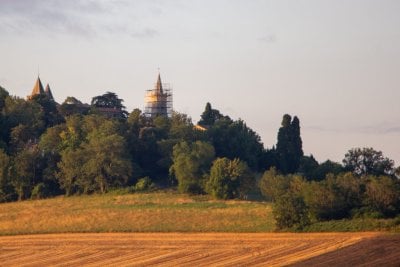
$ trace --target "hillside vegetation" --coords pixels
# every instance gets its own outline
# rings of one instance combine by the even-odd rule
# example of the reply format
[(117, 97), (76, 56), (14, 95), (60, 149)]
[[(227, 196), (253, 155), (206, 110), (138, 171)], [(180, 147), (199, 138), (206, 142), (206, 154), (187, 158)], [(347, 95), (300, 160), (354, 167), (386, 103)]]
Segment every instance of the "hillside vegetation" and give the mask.
[[(262, 192), (265, 200), (271, 200), (273, 213), (277, 228), (299, 231), (330, 220), (379, 219), (400, 221), (400, 168), (396, 168), (394, 161), (372, 148), (352, 148), (346, 153), (342, 163), (327, 161), (320, 164), (312, 155), (306, 156), (303, 151), (299, 117), (284, 114), (277, 136), (277, 143), (270, 149), (264, 146), (259, 135), (242, 120), (235, 120), (215, 109), (208, 102), (196, 125), (185, 113), (173, 112), (170, 117), (165, 114), (150, 116), (136, 108), (129, 114), (115, 93), (109, 92), (93, 98), (91, 105), (84, 105), (80, 101), (69, 98), (60, 106), (46, 95), (35, 95), (26, 100), (11, 96), (4, 88), (0, 88), (0, 202), (35, 200), (58, 197), (54, 205), (60, 208), (53, 213), (60, 214), (54, 224), (36, 227), (36, 222), (45, 219), (30, 218), (28, 214), (17, 213), (10, 221), (10, 225), (22, 223), (21, 231), (47, 232), (58, 231), (269, 231), (271, 220), (265, 219), (263, 223), (249, 213), (245, 223), (236, 221), (234, 207), (227, 209), (226, 203), (237, 203), (240, 216), (248, 212), (242, 205), (263, 205), (267, 207), (260, 214), (270, 214), (271, 206), (258, 203), (239, 202), (250, 198), (254, 192)], [(70, 196), (105, 194), (117, 189), (121, 192), (144, 192), (156, 188), (167, 188), (185, 194), (198, 195), (195, 201), (178, 206), (174, 200), (172, 207), (160, 202), (140, 203), (131, 207), (126, 205), (116, 208), (112, 205), (106, 209), (102, 206), (89, 210), (84, 205), (82, 216), (59, 204), (61, 195)], [(205, 204), (205, 213), (216, 207), (234, 212), (226, 218), (217, 212), (222, 221), (209, 226), (202, 221), (209, 216), (186, 211), (193, 209), (202, 211)], [(122, 223), (119, 218), (128, 215), (117, 213), (122, 208), (141, 218), (131, 217), (129, 223)], [(43, 201), (31, 212), (36, 214), (47, 201)], [(43, 217), (50, 216), (54, 206), (50, 205)], [(86, 204), (90, 207), (93, 199), (89, 197)], [(193, 216), (193, 221), (187, 222), (186, 216)], [(110, 197), (98, 198), (99, 203)], [(229, 199), (239, 200), (234, 202), (223, 202)], [(210, 202), (208, 196), (218, 201)], [(131, 221), (139, 222), (134, 227)], [(208, 199), (198, 203), (197, 199)], [(140, 209), (139, 213), (132, 211)]]
[[(147, 193), (124, 194), (120, 191), (104, 194), (73, 196), (69, 197), (61, 196), (52, 199), (32, 200), (0, 204), (0, 235), (55, 233), (102, 232), (273, 232), (276, 228), (271, 204), (266, 202), (234, 200), (214, 200), (208, 195), (189, 195), (170, 190)], [(336, 220), (316, 223), (310, 225), (302, 230), (307, 232), (352, 231), (399, 231), (400, 219), (380, 219), (366, 218), (360, 219)]]

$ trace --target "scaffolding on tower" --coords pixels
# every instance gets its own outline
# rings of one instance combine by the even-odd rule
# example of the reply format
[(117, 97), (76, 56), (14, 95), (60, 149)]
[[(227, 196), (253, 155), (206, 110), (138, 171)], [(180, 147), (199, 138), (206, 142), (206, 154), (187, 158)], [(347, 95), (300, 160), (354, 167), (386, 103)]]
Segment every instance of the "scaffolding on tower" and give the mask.
[(152, 118), (159, 116), (172, 117), (173, 99), (172, 89), (169, 84), (161, 82), (160, 74), (159, 73), (157, 81), (153, 89), (146, 90), (145, 101), (145, 105), (144, 116)]

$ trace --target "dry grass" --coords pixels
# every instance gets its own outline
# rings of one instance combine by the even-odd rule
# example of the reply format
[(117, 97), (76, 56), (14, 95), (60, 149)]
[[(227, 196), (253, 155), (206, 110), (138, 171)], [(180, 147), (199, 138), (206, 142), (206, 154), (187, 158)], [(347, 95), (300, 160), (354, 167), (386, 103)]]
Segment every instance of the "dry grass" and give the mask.
[(151, 193), (118, 195), (110, 194), (102, 195), (67, 197), (59, 197), (51, 199), (0, 204), (0, 235), (30, 234), (39, 233), (92, 232), (268, 232), (274, 230), (274, 221), (272, 217), (270, 205), (266, 203), (241, 201), (215, 201), (206, 196), (191, 196), (174, 192), (157, 192)]

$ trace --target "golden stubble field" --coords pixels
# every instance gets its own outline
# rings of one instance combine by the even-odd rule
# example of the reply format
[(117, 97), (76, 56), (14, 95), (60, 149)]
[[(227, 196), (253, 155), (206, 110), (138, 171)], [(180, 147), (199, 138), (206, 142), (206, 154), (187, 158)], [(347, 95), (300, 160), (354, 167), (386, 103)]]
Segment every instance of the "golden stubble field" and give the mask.
[(0, 204), (0, 235), (43, 234), (51, 233), (114, 232), (271, 232), (275, 229), (270, 203), (260, 202), (211, 200), (208, 196), (192, 196), (166, 191), (149, 193), (116, 195), (112, 194), (65, 197), (61, 196), (56, 198), (7, 203)]
[(0, 261), (3, 266), (281, 266), (288, 265), (311, 266), (321, 265), (326, 266), (356, 266), (360, 265), (373, 266), (400, 266), (400, 236), (378, 233), (311, 233), (304, 234), (282, 233), (102, 233), (78, 234), (57, 234), (6, 236), (0, 237)]

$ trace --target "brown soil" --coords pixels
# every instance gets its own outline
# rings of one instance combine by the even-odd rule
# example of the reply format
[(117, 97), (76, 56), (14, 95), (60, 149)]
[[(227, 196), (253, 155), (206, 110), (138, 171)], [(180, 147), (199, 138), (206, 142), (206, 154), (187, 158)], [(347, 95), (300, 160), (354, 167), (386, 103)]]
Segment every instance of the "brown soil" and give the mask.
[(339, 266), (343, 267), (348, 266), (400, 266), (400, 235), (386, 235), (380, 236), (363, 240), (350, 246), (327, 253), (293, 265), (295, 266)]
[(303, 234), (281, 233), (244, 234), (226, 233), (100, 233), (98, 234), (55, 234), (41, 235), (7, 236), (0, 237), (0, 262), (2, 266), (142, 266), (244, 266), (278, 266), (294, 264), (301, 266), (312, 266), (320, 264), (325, 266), (340, 265), (344, 266), (364, 264), (373, 265), (400, 265), (400, 235), (389, 235), (374, 233), (323, 233)]

